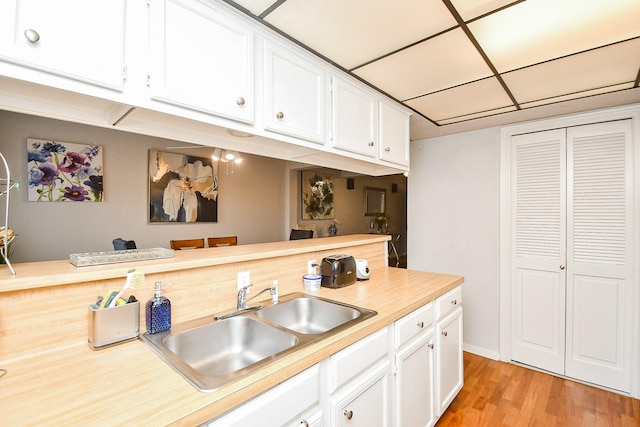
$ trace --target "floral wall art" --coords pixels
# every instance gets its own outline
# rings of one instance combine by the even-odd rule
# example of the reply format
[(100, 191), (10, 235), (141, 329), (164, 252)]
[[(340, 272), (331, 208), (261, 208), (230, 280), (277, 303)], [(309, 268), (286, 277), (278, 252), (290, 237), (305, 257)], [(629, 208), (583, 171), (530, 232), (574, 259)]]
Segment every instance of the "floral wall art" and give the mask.
[(315, 172), (303, 171), (301, 180), (302, 186), (302, 219), (331, 219), (335, 217), (334, 206), (334, 194), (333, 181), (331, 175), (321, 174)]
[(149, 223), (178, 223), (217, 222), (218, 206), (218, 178), (211, 159), (158, 151), (149, 150)]
[(62, 142), (43, 139), (27, 138), (28, 201), (83, 202), (101, 202), (103, 198), (103, 150), (101, 146)]

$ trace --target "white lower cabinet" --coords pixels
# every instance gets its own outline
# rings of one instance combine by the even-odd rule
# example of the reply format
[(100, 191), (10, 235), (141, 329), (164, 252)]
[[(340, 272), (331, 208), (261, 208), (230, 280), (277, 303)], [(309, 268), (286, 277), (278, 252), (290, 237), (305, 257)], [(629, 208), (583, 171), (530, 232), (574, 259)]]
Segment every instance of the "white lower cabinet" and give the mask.
[(376, 365), (376, 366), (352, 384), (345, 387), (330, 398), (329, 425), (344, 427), (366, 427), (389, 426), (389, 385), (390, 377), (388, 360)]
[(436, 300), (436, 333), (435, 338), (436, 360), (436, 394), (437, 416), (441, 416), (463, 386), (463, 331), (461, 299), (461, 289), (459, 286)]
[(434, 329), (433, 324), (434, 320), (433, 303), (429, 303), (397, 321), (394, 326), (395, 349), (394, 384), (395, 419), (394, 426), (424, 427), (433, 426), (435, 422), (435, 402)]
[(460, 286), (401, 318), (394, 323), (362, 339), (297, 375), (206, 424), (210, 427), (254, 426), (353, 427), (432, 427), (463, 386), (462, 325), (462, 295)]
[(372, 427), (389, 425), (390, 389), (389, 338), (389, 327), (383, 329), (355, 343), (330, 357), (326, 365), (328, 376), (329, 408), (325, 417), (329, 426), (363, 426)]
[(227, 413), (205, 424), (209, 427), (241, 427), (262, 425), (267, 426), (302, 426), (306, 423), (310, 426), (321, 427), (321, 410), (319, 406), (320, 397), (319, 376), (319, 366), (315, 365)]

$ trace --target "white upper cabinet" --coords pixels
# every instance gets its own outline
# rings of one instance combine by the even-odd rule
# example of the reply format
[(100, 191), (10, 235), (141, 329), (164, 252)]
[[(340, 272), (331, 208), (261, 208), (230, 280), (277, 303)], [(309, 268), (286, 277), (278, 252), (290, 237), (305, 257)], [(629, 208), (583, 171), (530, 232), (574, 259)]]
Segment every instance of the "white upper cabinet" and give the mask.
[(380, 125), (379, 132), (379, 158), (382, 160), (405, 166), (409, 166), (409, 115), (390, 103), (384, 101), (380, 101), (379, 108), (379, 121)]
[(210, 114), (250, 123), (254, 121), (253, 70), (253, 33), (251, 28), (242, 21), (221, 13), (199, 2), (182, 0), (153, 0), (150, 4), (151, 9), (150, 30), (151, 69), (147, 80), (154, 99)]
[(264, 127), (268, 130), (324, 144), (326, 133), (326, 107), (327, 103), (325, 73), (323, 69), (316, 63), (310, 61), (291, 51), (273, 43), (266, 41), (265, 46), (264, 59), (265, 63), (264, 76)]
[(376, 157), (378, 141), (378, 98), (371, 93), (339, 77), (333, 76), (332, 83), (332, 145), (336, 148), (374, 158)]
[[(5, 0), (0, 3), (0, 59), (56, 75), (120, 91), (124, 88), (124, 65), (126, 0), (103, 1), (97, 0), (67, 0), (60, 2), (45, 0)], [(38, 83), (49, 84), (44, 74), (44, 80)]]
[(402, 166), (409, 166), (409, 114), (361, 86), (335, 76), (332, 81), (332, 147)]

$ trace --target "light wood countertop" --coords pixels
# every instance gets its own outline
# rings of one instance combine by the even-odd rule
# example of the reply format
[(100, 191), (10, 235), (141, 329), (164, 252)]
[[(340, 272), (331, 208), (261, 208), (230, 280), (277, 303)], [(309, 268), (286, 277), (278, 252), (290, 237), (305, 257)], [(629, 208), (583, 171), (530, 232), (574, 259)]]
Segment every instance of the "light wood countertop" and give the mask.
[[(0, 368), (8, 371), (0, 379), (0, 411), (3, 425), (163, 426), (193, 426), (213, 418), (272, 387), (398, 319), (462, 283), (461, 276), (421, 272), (380, 266), (377, 248), (386, 249), (387, 236), (364, 236), (343, 240), (339, 238), (256, 245), (226, 249), (223, 256), (202, 258), (207, 252), (185, 251), (166, 263), (142, 265), (136, 262), (135, 267), (147, 273), (161, 269), (172, 271), (182, 268), (189, 271), (180, 274), (196, 275), (201, 264), (242, 262), (267, 257), (282, 257), (296, 265), (310, 253), (319, 254), (362, 241), (364, 245), (375, 243), (371, 257), (376, 265), (369, 280), (339, 289), (322, 288), (318, 291), (307, 293), (375, 310), (379, 315), (279, 359), (250, 375), (210, 393), (200, 393), (140, 341), (135, 340), (97, 351), (92, 351), (86, 343), (86, 335), (66, 341), (62, 334), (79, 333), (67, 325), (70, 318), (58, 320), (59, 312), (47, 322), (49, 340), (63, 342), (59, 347), (37, 347), (46, 349), (7, 359), (0, 363)], [(18, 321), (24, 310), (19, 301), (47, 286), (45, 263), (33, 263), (29, 276), (37, 278), (30, 285), (20, 274), (26, 264), (17, 264), (14, 291), (4, 294), (5, 305), (0, 304), (0, 346), (24, 344), (14, 335), (30, 336), (30, 329), (43, 327), (43, 323), (36, 322), (37, 310), (25, 321)], [(79, 285), (63, 286), (67, 291), (86, 286), (83, 281), (96, 280), (96, 276), (121, 277), (124, 265), (77, 268), (52, 261), (53, 274), (48, 277), (59, 277), (59, 282), (77, 281)], [(181, 291), (174, 290), (178, 321), (214, 314), (214, 309), (192, 303), (199, 294), (184, 298), (183, 293), (202, 292), (186, 280)], [(282, 295), (296, 291), (303, 291), (301, 282), (287, 279), (281, 290)], [(15, 280), (0, 275), (0, 287)], [(223, 294), (225, 307), (232, 303), (231, 294)], [(265, 247), (266, 253), (256, 254), (256, 247)], [(12, 354), (11, 349), (0, 349), (1, 353)], [(87, 322), (83, 313), (77, 322)], [(9, 303), (19, 306), (13, 312)], [(260, 262), (254, 265), (259, 273)], [(230, 271), (228, 277), (233, 277), (235, 271)]]
[(11, 363), (3, 367), (8, 373), (0, 379), (2, 424), (14, 426), (25, 425), (98, 425), (102, 426), (145, 425), (193, 425), (204, 422), (277, 384), (373, 332), (389, 324), (461, 283), (462, 277), (388, 268), (368, 281), (340, 289), (322, 289), (312, 294), (376, 310), (378, 315), (345, 331), (283, 358), (248, 377), (211, 393), (201, 393), (196, 390), (141, 342), (137, 340), (94, 352), (86, 344)]
[(134, 268), (146, 274), (169, 272), (196, 268), (297, 255), (306, 252), (324, 251), (343, 248), (347, 245), (361, 245), (387, 241), (391, 238), (386, 235), (376, 235), (361, 234), (323, 238), (241, 245), (218, 248), (209, 248), (194, 250), (175, 251), (172, 258), (103, 265), (76, 267), (67, 260), (44, 261), (13, 264), (17, 275), (12, 275), (6, 266), (0, 266), (0, 293), (20, 290), (54, 286), (58, 284), (80, 283), (91, 281), (121, 278), (128, 269)]

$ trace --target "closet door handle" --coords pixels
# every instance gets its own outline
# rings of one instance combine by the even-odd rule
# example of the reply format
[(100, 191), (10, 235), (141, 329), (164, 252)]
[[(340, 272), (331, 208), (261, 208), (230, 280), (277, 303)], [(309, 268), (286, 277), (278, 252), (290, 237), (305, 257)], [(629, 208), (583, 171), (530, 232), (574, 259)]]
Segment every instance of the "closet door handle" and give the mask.
[(560, 265), (559, 269), (560, 267), (560, 270), (564, 270), (565, 268), (565, 266), (564, 265)]

